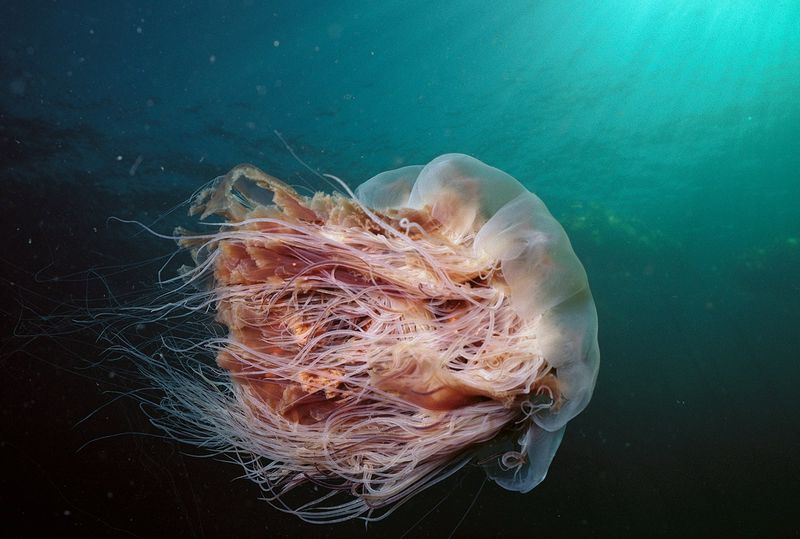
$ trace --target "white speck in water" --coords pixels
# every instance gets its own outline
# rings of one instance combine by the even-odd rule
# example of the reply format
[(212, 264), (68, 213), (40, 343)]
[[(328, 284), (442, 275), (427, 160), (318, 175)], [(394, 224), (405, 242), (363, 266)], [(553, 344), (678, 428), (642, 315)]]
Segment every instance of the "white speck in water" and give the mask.
[(129, 170), (129, 174), (130, 176), (134, 176), (135, 175), (138, 168), (141, 164), (144, 158), (140, 155), (137, 157)]

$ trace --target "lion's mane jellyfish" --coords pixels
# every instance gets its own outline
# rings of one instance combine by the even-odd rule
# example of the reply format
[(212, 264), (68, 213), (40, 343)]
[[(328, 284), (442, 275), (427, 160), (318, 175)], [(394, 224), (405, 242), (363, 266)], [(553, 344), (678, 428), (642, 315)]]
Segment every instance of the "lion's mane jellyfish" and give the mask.
[[(161, 425), (175, 436), (232, 456), (262, 488), (273, 505), (313, 522), (333, 522), (367, 514), (373, 519), (471, 461), (483, 467), (490, 478), (506, 489), (527, 492), (543, 480), (569, 420), (587, 406), (599, 367), (596, 312), (584, 271), (564, 231), (539, 199), (508, 174), (465, 155), (448, 153), (426, 164), (378, 174), (349, 195), (316, 193), (308, 198), (251, 165), (239, 165), (197, 196), (190, 212), (219, 221), (209, 235), (178, 230), (181, 245), (191, 250), (196, 265), (182, 271), (185, 281), (206, 284), (199, 303), (213, 311), (227, 334), (193, 346), (215, 356), (218, 380), (187, 368), (180, 375), (166, 367), (152, 369), (168, 394), (161, 406), (173, 419)], [(311, 500), (290, 491), (305, 483), (318, 486)]]

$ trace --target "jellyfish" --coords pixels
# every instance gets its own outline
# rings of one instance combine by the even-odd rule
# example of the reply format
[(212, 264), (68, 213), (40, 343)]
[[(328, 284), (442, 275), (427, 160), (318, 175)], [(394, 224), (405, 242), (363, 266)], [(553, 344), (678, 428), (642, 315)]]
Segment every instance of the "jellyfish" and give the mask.
[(162, 355), (144, 357), (150, 376), (165, 392), (156, 423), (173, 437), (225, 455), (238, 462), (274, 506), (312, 523), (337, 522), (353, 518), (380, 518), (417, 493), (472, 463), (482, 467), (489, 478), (505, 489), (527, 493), (544, 479), (569, 421), (585, 408), (592, 394), (599, 366), (596, 312), (584, 270), (561, 227), (538, 197), (509, 175), (465, 154), (446, 154), (422, 166), (409, 166), (376, 175), (352, 192), (341, 182), (343, 193), (304, 195), (252, 165), (239, 165), (194, 197), (190, 212), (212, 232), (175, 231), (180, 246), (191, 253), (193, 264), (181, 268), (181, 287), (197, 287), (189, 299), (169, 305), (212, 313), (222, 331), (170, 351), (213, 358), (213, 364), (202, 369), (176, 366)]

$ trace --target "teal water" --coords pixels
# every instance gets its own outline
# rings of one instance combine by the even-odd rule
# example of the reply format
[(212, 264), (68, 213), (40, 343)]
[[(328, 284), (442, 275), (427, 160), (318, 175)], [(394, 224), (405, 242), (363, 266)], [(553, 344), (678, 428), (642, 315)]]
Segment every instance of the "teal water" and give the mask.
[[(570, 426), (545, 482), (527, 496), (508, 493), (482, 481), (476, 469), (420, 497), (390, 520), (370, 527), (366, 535), (455, 536), (694, 535), (784, 536), (800, 534), (793, 512), (798, 497), (800, 305), (800, 5), (796, 1), (602, 1), (510, 1), (489, 9), (484, 2), (117, 2), (9, 2), (0, 7), (0, 161), (4, 195), (0, 207), (6, 239), (2, 252), (4, 325), (11, 332), (19, 315), (20, 287), (64, 299), (80, 297), (81, 285), (49, 281), (81, 269), (164, 254), (172, 248), (105, 221), (110, 215), (152, 222), (205, 182), (241, 162), (250, 162), (304, 189), (326, 188), (285, 148), (276, 131), (310, 168), (339, 176), (353, 186), (385, 169), (420, 163), (446, 152), (467, 153), (510, 173), (541, 197), (564, 226), (587, 270), (600, 317), (601, 369), (593, 402)], [(93, 379), (68, 375), (56, 368), (64, 347), (40, 341), (2, 348), (10, 388), (3, 392), (2, 480), (7, 518), (36, 530), (68, 533), (208, 536), (333, 537), (365, 533), (362, 524), (320, 528), (307, 526), (272, 511), (231, 466), (185, 456), (186, 448), (147, 437), (112, 438), (75, 453), (84, 442), (104, 435), (150, 429), (137, 411), (117, 402), (90, 422), (74, 425), (107, 399)], [(154, 277), (144, 271), (122, 287), (145, 287)], [(158, 222), (166, 233), (183, 218), (172, 212)], [(413, 523), (449, 493), (449, 497), (418, 525)]]

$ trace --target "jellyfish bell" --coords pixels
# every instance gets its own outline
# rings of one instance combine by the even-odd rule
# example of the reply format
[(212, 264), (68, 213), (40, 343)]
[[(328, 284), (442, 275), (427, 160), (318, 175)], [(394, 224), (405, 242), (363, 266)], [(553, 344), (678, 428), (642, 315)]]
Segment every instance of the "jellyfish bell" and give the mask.
[[(205, 219), (215, 215), (221, 221), (212, 233), (198, 234), (179, 229), (179, 243), (192, 252), (196, 265), (184, 269), (185, 281), (204, 283), (203, 304), (212, 308), (228, 335), (203, 341), (197, 348), (215, 356), (217, 381), (205, 386), (187, 373), (177, 376), (168, 365), (156, 370), (173, 418), (165, 426), (174, 435), (235, 456), (273, 504), (312, 522), (338, 521), (393, 507), (472, 461), (483, 467), (489, 477), (506, 489), (527, 492), (543, 480), (569, 421), (589, 403), (599, 365), (596, 313), (584, 271), (563, 230), (539, 199), (508, 174), (465, 155), (448, 153), (423, 166), (406, 167), (374, 176), (349, 195), (317, 193), (308, 197), (250, 165), (239, 165), (197, 196), (190, 212)], [(331, 489), (321, 497), (292, 507), (287, 500), (291, 491), (308, 482)]]

